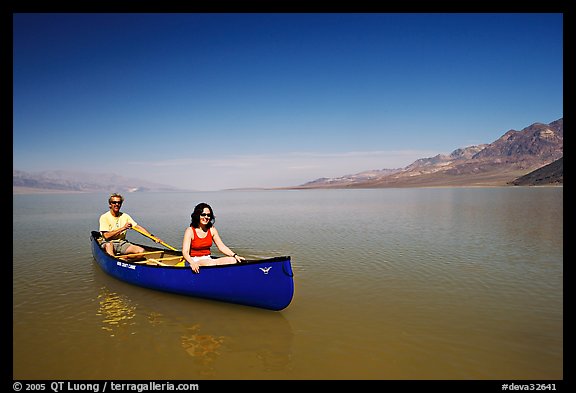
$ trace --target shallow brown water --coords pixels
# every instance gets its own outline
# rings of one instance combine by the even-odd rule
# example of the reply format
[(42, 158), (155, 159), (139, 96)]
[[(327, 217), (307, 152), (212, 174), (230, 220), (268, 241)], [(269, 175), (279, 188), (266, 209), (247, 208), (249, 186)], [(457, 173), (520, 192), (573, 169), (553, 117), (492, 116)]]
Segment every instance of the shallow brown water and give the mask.
[[(291, 255), (296, 287), (293, 303), (282, 313), (152, 291), (122, 283), (102, 272), (91, 258), (89, 236), (107, 207), (106, 194), (13, 195), (13, 379), (387, 379), (538, 380), (563, 378), (563, 188), (464, 188), (460, 189), (429, 189), (264, 191), (170, 194), (128, 194), (123, 209), (169, 244), (179, 247), (194, 204), (205, 200), (215, 208), (217, 226), (225, 242), (239, 254), (251, 257)], [(131, 232), (132, 241), (147, 242), (142, 236)]]

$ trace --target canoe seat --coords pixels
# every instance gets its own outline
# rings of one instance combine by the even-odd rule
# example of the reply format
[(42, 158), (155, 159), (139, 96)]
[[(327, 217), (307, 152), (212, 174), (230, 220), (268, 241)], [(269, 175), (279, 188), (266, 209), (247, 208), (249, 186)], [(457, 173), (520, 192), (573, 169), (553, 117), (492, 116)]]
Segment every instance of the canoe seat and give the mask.
[(167, 264), (158, 260), (153, 258), (149, 258), (148, 260), (147, 258), (147, 262), (152, 262), (147, 264), (165, 266), (173, 266), (168, 264)]
[[(136, 264), (149, 264), (148, 262), (150, 261), (143, 259), (145, 260), (137, 260), (139, 261), (132, 260), (129, 262)], [(152, 264), (154, 263), (149, 263)], [(121, 259), (120, 257), (119, 259)]]

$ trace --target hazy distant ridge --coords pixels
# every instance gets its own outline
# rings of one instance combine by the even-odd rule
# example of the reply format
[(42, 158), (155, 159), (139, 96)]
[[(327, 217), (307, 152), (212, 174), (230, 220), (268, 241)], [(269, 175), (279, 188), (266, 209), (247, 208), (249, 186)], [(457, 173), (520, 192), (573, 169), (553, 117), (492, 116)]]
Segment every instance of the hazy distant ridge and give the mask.
[(102, 191), (109, 192), (129, 192), (152, 191), (178, 191), (176, 187), (149, 182), (141, 179), (123, 177), (115, 174), (103, 173), (98, 174), (69, 171), (54, 171), (28, 172), (17, 170), (13, 170), (13, 187), (20, 187), (41, 190), (48, 190), (90, 192)]

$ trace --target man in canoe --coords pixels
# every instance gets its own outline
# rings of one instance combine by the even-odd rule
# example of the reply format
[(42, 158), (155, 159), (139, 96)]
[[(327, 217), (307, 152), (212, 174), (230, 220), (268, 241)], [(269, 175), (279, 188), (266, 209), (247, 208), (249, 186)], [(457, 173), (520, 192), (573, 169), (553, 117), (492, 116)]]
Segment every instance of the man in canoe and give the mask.
[(109, 211), (101, 215), (99, 219), (99, 230), (102, 234), (104, 240), (101, 246), (109, 255), (114, 256), (118, 254), (122, 255), (143, 253), (145, 250), (139, 246), (126, 241), (126, 233), (129, 228), (134, 228), (145, 235), (153, 239), (159, 243), (163, 241), (153, 235), (145, 228), (139, 225), (133, 220), (131, 216), (126, 213), (119, 211), (124, 201), (124, 197), (117, 193), (112, 193), (108, 199), (109, 205)]

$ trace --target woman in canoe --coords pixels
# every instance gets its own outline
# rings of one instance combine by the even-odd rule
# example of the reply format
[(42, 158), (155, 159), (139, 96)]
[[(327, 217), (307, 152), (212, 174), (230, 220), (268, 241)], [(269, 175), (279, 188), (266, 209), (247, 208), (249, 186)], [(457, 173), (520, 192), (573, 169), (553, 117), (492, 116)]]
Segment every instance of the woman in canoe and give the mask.
[[(215, 217), (211, 206), (205, 203), (200, 203), (195, 207), (191, 217), (191, 225), (185, 230), (182, 247), (182, 252), (183, 256), (195, 273), (199, 273), (200, 266), (221, 265), (232, 264), (241, 262), (246, 259), (238, 255), (231, 250), (223, 243), (217, 230), (214, 226)], [(210, 249), (213, 243), (217, 246), (218, 250), (224, 254), (224, 257), (212, 258)]]

